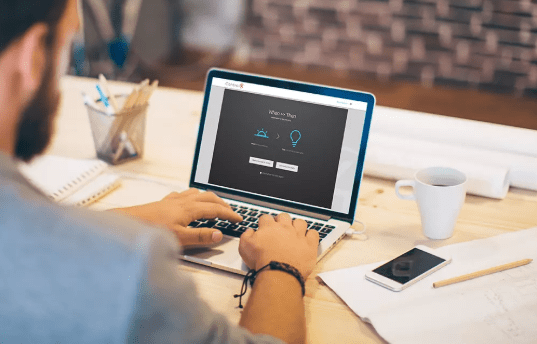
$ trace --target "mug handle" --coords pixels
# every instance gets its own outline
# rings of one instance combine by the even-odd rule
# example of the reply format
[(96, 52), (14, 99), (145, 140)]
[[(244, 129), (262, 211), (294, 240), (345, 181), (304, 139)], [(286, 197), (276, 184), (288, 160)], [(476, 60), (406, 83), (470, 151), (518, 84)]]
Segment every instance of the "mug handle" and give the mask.
[[(400, 199), (407, 200), (416, 200), (416, 197), (414, 189), (415, 189), (415, 181), (411, 180), (401, 180), (396, 182), (395, 186), (395, 190), (396, 194)], [(404, 195), (400, 193), (399, 189), (405, 186), (409, 186), (413, 189), (412, 193)]]

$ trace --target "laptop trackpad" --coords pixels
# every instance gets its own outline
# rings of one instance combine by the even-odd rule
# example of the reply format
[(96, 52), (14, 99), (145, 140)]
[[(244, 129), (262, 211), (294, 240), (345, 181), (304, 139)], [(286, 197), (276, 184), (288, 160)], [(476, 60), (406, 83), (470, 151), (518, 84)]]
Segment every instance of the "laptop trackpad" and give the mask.
[(195, 258), (197, 260), (203, 260), (210, 264), (220, 267), (229, 268), (233, 270), (248, 271), (248, 269), (242, 260), (238, 252), (239, 239), (226, 236), (225, 235), (220, 243), (207, 247), (200, 247), (184, 248), (183, 254), (186, 260), (190, 260), (189, 257)]

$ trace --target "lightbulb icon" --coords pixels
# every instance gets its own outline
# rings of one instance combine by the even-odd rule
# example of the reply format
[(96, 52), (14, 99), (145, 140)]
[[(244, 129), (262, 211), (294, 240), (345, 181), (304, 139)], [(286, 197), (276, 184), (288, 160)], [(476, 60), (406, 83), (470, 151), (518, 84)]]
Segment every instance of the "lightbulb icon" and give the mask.
[(300, 131), (296, 130), (295, 130), (291, 132), (290, 136), (292, 143), (293, 147), (296, 147), (297, 144), (300, 139), (301, 139), (301, 135)]

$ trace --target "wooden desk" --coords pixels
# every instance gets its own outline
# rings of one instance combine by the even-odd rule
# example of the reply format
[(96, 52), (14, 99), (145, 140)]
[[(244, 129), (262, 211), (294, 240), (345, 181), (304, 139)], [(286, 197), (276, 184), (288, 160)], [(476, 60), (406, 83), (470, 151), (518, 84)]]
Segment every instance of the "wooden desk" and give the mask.
[[(418, 210), (415, 203), (397, 199), (394, 190), (394, 182), (365, 177), (361, 186), (357, 217), (368, 225), (366, 235), (344, 239), (320, 261), (307, 281), (307, 294), (305, 300), (309, 343), (343, 343), (384, 342), (370, 325), (364, 323), (333, 293), (316, 276), (319, 272), (355, 266), (391, 258), (419, 244), (435, 247), (486, 237), (537, 226), (537, 192), (511, 189), (507, 198), (501, 201), (471, 196), (467, 197), (452, 238), (438, 241), (429, 240), (422, 235)], [(148, 115), (146, 133), (146, 152), (143, 159), (113, 168), (121, 172), (133, 172), (188, 183), (203, 95), (198, 92), (162, 88), (157, 91), (152, 99)], [(62, 80), (63, 100), (57, 122), (56, 136), (48, 153), (80, 158), (96, 157), (88, 119), (80, 94), (82, 90), (96, 97), (95, 80), (66, 77)], [(224, 314), (234, 323), (238, 323), (241, 314), (233, 295), (240, 290), (242, 280), (240, 276), (193, 264), (185, 263), (177, 267), (196, 280), (200, 294), (215, 310)], [(126, 181), (122, 187), (93, 206), (97, 209), (154, 201), (158, 194), (130, 191), (132, 183)], [(132, 86), (125, 84), (113, 83), (113, 89), (118, 92), (128, 92)]]

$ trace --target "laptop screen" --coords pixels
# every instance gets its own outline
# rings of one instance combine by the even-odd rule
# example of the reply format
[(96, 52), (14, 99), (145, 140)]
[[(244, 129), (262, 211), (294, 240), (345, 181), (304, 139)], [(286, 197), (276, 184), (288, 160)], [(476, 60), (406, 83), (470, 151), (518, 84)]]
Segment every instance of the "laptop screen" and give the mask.
[(364, 129), (366, 122), (367, 102), (341, 98), (301, 91), (214, 77), (206, 94), (206, 111), (201, 130), (202, 134), (193, 179), (195, 183), (250, 195), (261, 196), (271, 201), (282, 201), (311, 208), (344, 214), (348, 214), (352, 201)]

